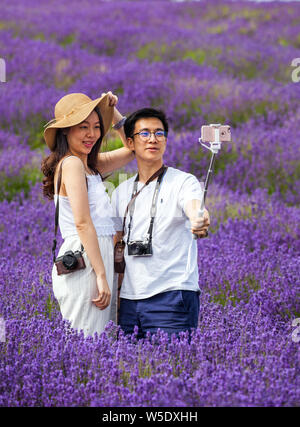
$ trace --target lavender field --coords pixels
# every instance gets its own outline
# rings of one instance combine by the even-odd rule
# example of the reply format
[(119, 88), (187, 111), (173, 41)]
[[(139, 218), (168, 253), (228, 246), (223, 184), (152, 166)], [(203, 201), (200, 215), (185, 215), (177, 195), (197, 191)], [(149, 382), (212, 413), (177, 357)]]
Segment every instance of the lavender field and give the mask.
[[(297, 327), (300, 311), (300, 85), (292, 76), (294, 58), (300, 58), (300, 3), (266, 3), (217, 1), (211, 2), (95, 2), (91, 0), (64, 2), (57, 0), (11, 0), (0, 5), (0, 56), (5, 62), (6, 68), (0, 89), (0, 406), (158, 406), (162, 407), (233, 406), (300, 406), (299, 352), (300, 338)], [(42, 197), (40, 163), (46, 152), (42, 126), (52, 118), (54, 105), (61, 96), (71, 92), (83, 92), (94, 98), (109, 90), (118, 95), (120, 111), (126, 115), (138, 108), (148, 106), (159, 107), (166, 111), (171, 126), (165, 164), (194, 173), (201, 181), (205, 176), (210, 156), (198, 143), (201, 125), (212, 123), (231, 124), (233, 141), (222, 145), (207, 199), (207, 206), (211, 215), (210, 237), (198, 241), (201, 297), (199, 325), (189, 341), (186, 334), (168, 341), (163, 332), (138, 342), (136, 336), (125, 337), (112, 322), (103, 335), (87, 338), (73, 330), (63, 321), (52, 291), (51, 276), (52, 263), (51, 250), (54, 228), (54, 204)], [(112, 130), (107, 137), (106, 149), (116, 149), (121, 144)], [(123, 173), (132, 173), (136, 166), (133, 161)], [(116, 173), (108, 179), (116, 186), (119, 177)]]

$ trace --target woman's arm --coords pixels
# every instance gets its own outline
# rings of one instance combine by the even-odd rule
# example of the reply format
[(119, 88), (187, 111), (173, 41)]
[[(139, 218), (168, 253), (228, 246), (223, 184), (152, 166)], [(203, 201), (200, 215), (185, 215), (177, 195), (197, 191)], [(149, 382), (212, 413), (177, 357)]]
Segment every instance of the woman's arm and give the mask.
[[(124, 147), (111, 151), (104, 153), (99, 153), (98, 158), (97, 169), (103, 174), (109, 173), (121, 168), (133, 160), (135, 156), (132, 150), (128, 148), (127, 142), (123, 126), (119, 129), (115, 131), (117, 131), (124, 146)], [(123, 117), (116, 107), (117, 102), (118, 98), (110, 92), (108, 92), (110, 95), (110, 105), (114, 106), (113, 125), (117, 124)]]
[(121, 168), (126, 165), (135, 158), (134, 154), (129, 148), (123, 147), (118, 149), (104, 153), (98, 154), (98, 159), (97, 168), (101, 174), (105, 174), (110, 173), (116, 170)]
[(90, 213), (84, 166), (81, 160), (75, 157), (71, 157), (64, 162), (62, 170), (62, 180), (65, 186), (66, 191), (72, 210), (77, 231), (81, 242), (84, 247), (88, 257), (95, 272), (97, 279), (97, 284), (99, 292), (99, 296), (97, 306), (102, 309), (106, 308), (109, 304), (111, 295), (109, 287), (107, 283), (105, 268), (101, 254), (95, 228), (91, 218)]

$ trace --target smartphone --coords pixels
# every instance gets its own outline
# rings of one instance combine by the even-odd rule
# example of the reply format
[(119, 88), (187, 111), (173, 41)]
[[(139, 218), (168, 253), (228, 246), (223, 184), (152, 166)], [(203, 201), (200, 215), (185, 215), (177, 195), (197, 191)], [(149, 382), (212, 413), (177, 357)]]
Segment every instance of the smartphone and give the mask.
[(218, 128), (219, 130), (219, 134), (220, 142), (230, 142), (231, 140), (231, 135), (230, 126), (228, 125), (216, 125), (213, 124), (209, 125), (203, 125), (201, 128), (201, 138), (202, 142), (216, 142), (215, 139), (215, 129)]

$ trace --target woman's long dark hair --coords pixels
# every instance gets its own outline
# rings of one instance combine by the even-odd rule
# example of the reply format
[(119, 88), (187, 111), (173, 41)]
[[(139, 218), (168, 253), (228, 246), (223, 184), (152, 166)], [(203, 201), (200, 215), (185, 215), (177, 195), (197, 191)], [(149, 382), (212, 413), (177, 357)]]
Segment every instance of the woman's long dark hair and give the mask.
[[(41, 170), (45, 176), (43, 179), (43, 195), (51, 200), (54, 198), (55, 189), (54, 188), (54, 176), (56, 168), (59, 162), (67, 153), (69, 149), (66, 135), (64, 135), (66, 128), (62, 129), (58, 129), (56, 134), (54, 150), (50, 155), (43, 160), (41, 166)], [(97, 106), (94, 110), (97, 114), (99, 118), (100, 128), (101, 133), (100, 137), (96, 142), (91, 151), (88, 155), (87, 162), (88, 166), (95, 174), (99, 174), (101, 175), (97, 167), (98, 154), (100, 150), (103, 139), (104, 131), (103, 119), (99, 110)]]

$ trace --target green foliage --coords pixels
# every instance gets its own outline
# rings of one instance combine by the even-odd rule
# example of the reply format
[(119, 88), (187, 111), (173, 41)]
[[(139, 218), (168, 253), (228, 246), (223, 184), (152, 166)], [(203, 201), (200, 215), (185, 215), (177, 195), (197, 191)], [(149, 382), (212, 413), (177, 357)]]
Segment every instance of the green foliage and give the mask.
[(224, 32), (228, 29), (228, 24), (221, 24), (216, 26), (210, 27), (207, 30), (207, 32), (211, 34), (220, 34)]
[(211, 214), (211, 217), (214, 218), (214, 222), (210, 227), (210, 233), (214, 233), (217, 232), (221, 224), (225, 224), (229, 219), (235, 219), (240, 220), (260, 218), (265, 215), (265, 212), (257, 209), (257, 205), (253, 203), (244, 204), (237, 202), (229, 202), (224, 205), (222, 205), (222, 209), (219, 209), (218, 204), (219, 200), (215, 197), (209, 195), (206, 202), (207, 208)]
[(42, 180), (42, 172), (36, 168), (24, 167), (26, 168), (21, 169), (19, 175), (11, 177), (7, 177), (4, 173), (0, 173), (0, 201), (6, 200), (10, 201), (16, 197), (20, 192), (24, 192), (24, 196), (28, 196), (32, 186), (38, 182)]
[(291, 185), (296, 181), (300, 181), (300, 163), (298, 162), (294, 165), (294, 170), (292, 174), (288, 173), (284, 167), (285, 166), (278, 167), (274, 169), (269, 168), (266, 177), (266, 187), (268, 190), (268, 194), (272, 194), (279, 189), (280, 193), (284, 196), (288, 190), (290, 190)]
[(279, 37), (278, 42), (281, 46), (288, 46), (290, 44), (289, 41), (282, 37)]
[(41, 114), (36, 114), (28, 117), (25, 123), (21, 122), (17, 119), (8, 123), (3, 120), (1, 122), (1, 129), (14, 133), (22, 138), (28, 138), (28, 144), (32, 150), (37, 150), (44, 149), (46, 145), (44, 139), (43, 134), (44, 130), (44, 126), (48, 120)]
[(41, 123), (43, 122), (38, 122), (36, 128), (29, 129), (29, 134), (28, 143), (31, 149), (34, 150), (39, 150), (44, 149), (46, 148), (46, 144), (44, 138), (44, 128), (42, 124)]
[(145, 361), (143, 356), (142, 358), (140, 353), (139, 351), (139, 378), (150, 378), (152, 374), (151, 363), (148, 358), (147, 357)]
[(37, 40), (46, 41), (46, 39), (45, 35), (41, 32), (37, 33), (35, 36), (34, 34), (33, 40)]
[(240, 301), (248, 302), (249, 299), (252, 292), (256, 292), (261, 288), (260, 284), (253, 275), (248, 275), (243, 278), (239, 279), (236, 283), (231, 282), (226, 279), (221, 285), (220, 283), (218, 291), (211, 291), (212, 298), (215, 303), (220, 304), (225, 307), (230, 300), (235, 307)]
[[(134, 175), (132, 173), (124, 172), (123, 170), (119, 170), (105, 176), (104, 175), (106, 190), (111, 198), (112, 191), (124, 181)], [(123, 147), (123, 143), (117, 133), (112, 131), (108, 138), (104, 142), (101, 148), (101, 152), (106, 152), (115, 150)]]
[(175, 61), (181, 59), (182, 52), (178, 47), (178, 43), (174, 40), (170, 45), (163, 43), (158, 44), (157, 42), (151, 42), (146, 44), (139, 48), (135, 55), (139, 59), (146, 59), (152, 62), (171, 61)]
[(165, 52), (165, 45), (157, 46), (156, 42), (151, 42), (147, 44), (146, 44), (139, 49), (136, 54), (137, 58), (140, 59), (148, 59), (151, 61), (159, 61), (163, 60), (161, 55)]
[(15, 29), (16, 27), (16, 23), (12, 21), (6, 21), (0, 20), (0, 31), (2, 30), (11, 29)]
[(201, 106), (203, 103), (203, 98), (199, 96), (188, 100), (177, 106), (175, 110), (180, 111), (180, 118), (173, 126), (174, 130), (179, 130), (183, 128), (184, 126), (189, 124), (191, 117), (193, 117), (197, 112), (197, 115), (201, 116), (202, 111)]
[(60, 45), (64, 47), (68, 46), (75, 42), (76, 40), (76, 34), (69, 34), (69, 35), (64, 38), (64, 39), (59, 42)]
[[(101, 152), (112, 151), (116, 149), (124, 147), (123, 146), (123, 144), (119, 136), (115, 133), (110, 135), (106, 138), (103, 141), (101, 148)], [(113, 132), (112, 130), (111, 134)]]
[(272, 15), (264, 9), (263, 8), (255, 9), (249, 9), (246, 7), (234, 12), (231, 11), (230, 17), (233, 21), (237, 18), (242, 18), (247, 20), (247, 21), (256, 23), (261, 22), (267, 22), (271, 20), (272, 19)]
[(206, 53), (204, 49), (202, 49), (198, 48), (200, 49), (186, 51), (183, 55), (183, 58), (181, 59), (191, 59), (198, 64), (201, 65), (204, 63), (206, 57)]
[(58, 304), (56, 300), (52, 298), (52, 295), (50, 291), (46, 300), (46, 306), (45, 313), (45, 317), (47, 317), (51, 320), (52, 319), (52, 315), (56, 313), (58, 310), (59, 309)]
[(225, 18), (230, 18), (231, 14), (232, 16), (232, 12), (229, 7), (229, 6), (220, 4), (217, 8), (213, 8), (215, 7), (209, 9), (208, 12), (203, 15), (203, 19), (211, 21), (220, 20), (224, 19)]

